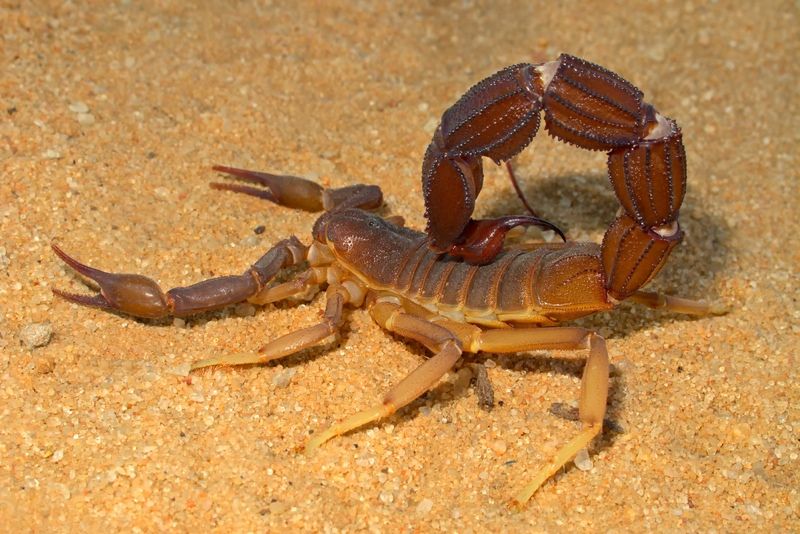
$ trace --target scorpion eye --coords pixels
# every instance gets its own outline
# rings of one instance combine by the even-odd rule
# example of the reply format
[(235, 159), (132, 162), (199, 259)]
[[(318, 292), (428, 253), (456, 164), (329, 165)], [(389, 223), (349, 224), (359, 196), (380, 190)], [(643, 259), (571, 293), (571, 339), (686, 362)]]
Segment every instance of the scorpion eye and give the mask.
[(379, 222), (375, 219), (370, 219), (368, 223), (369, 227), (372, 228), (378, 228), (379, 226)]

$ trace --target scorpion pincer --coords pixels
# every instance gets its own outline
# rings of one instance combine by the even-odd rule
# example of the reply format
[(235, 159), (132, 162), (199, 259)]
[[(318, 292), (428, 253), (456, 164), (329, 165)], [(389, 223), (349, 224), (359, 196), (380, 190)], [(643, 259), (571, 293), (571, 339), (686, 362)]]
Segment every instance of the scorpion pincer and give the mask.
[[(224, 167), (214, 168), (246, 183), (212, 183), (212, 187), (254, 195), (291, 208), (324, 212), (314, 224), (310, 246), (293, 236), (277, 243), (241, 275), (219, 277), (164, 292), (152, 279), (136, 274), (112, 274), (82, 264), (53, 243), (54, 252), (78, 273), (98, 283), (99, 294), (88, 296), (53, 290), (68, 301), (146, 318), (186, 316), (245, 301), (261, 304), (307, 295), (326, 285), (324, 314), (318, 323), (274, 339), (256, 351), (217, 356), (193, 364), (193, 370), (214, 366), (265, 363), (308, 348), (336, 334), (343, 322), (343, 306), (365, 306), (380, 327), (423, 344), (434, 354), (398, 383), (379, 402), (311, 437), (305, 451), (312, 451), (330, 439), (394, 413), (433, 387), (468, 352), (510, 353), (535, 350), (588, 350), (579, 397), (580, 430), (512, 499), (521, 506), (547, 480), (601, 433), (607, 404), (609, 360), (603, 337), (577, 326), (553, 326), (561, 322), (612, 308), (625, 297), (648, 306), (697, 315), (722, 312), (719, 308), (694, 301), (638, 290), (656, 273), (681, 236), (676, 217), (685, 186), (685, 161), (679, 131), (674, 124), (640, 103), (638, 94), (623, 80), (595, 66), (564, 55), (553, 65), (511, 67), (480, 83), (447, 112), (425, 161), (426, 199), (430, 236), (403, 226), (394, 218), (385, 219), (371, 212), (382, 205), (382, 191), (376, 186), (358, 185), (328, 190), (306, 179)], [(572, 242), (541, 244), (521, 250), (501, 250), (496, 239), (486, 248), (486, 236), (515, 223), (489, 221), (467, 244), (481, 261), (479, 266), (463, 261), (453, 243), (465, 244), (460, 233), (468, 227), (475, 196), (480, 189), (480, 154), (503, 160), (525, 145), (536, 131), (538, 109), (543, 99), (551, 132), (564, 139), (592, 148), (611, 148), (610, 169), (625, 211), (608, 231), (602, 245)], [(579, 108), (589, 99), (608, 104), (596, 113), (602, 136)], [(455, 223), (446, 204), (451, 194), (464, 201)], [(618, 116), (638, 106), (641, 113), (625, 123)], [(275, 281), (290, 266), (297, 273), (287, 281)], [(553, 226), (532, 216), (519, 223)], [(504, 120), (507, 127), (501, 132), (490, 125)], [(577, 94), (588, 90), (591, 98)], [(479, 236), (487, 226), (493, 231)]]

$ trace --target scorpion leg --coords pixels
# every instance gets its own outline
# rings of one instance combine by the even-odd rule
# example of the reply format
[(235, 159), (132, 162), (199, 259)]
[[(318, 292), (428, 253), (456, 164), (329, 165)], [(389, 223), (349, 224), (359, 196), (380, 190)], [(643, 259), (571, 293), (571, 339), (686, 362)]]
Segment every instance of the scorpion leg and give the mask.
[(312, 346), (337, 332), (343, 321), (343, 306), (354, 299), (346, 287), (336, 284), (331, 284), (326, 291), (326, 306), (322, 320), (318, 324), (289, 333), (269, 342), (254, 353), (237, 353), (215, 357), (192, 363), (191, 370), (218, 365), (243, 365), (263, 363), (290, 355)]
[(606, 407), (608, 390), (609, 362), (605, 341), (601, 336), (578, 327), (554, 327), (552, 328), (523, 328), (512, 330), (490, 330), (482, 332), (470, 343), (465, 345), (465, 350), (476, 352), (482, 350), (490, 352), (514, 352), (541, 349), (577, 350), (587, 348), (589, 352), (582, 378), (579, 405), (579, 418), (583, 425), (584, 429), (565, 445), (560, 448), (549, 462), (536, 473), (532, 481), (514, 495), (512, 499), (513, 503), (520, 506), (527, 502), (539, 487), (572, 459), (581, 450), (587, 447), (595, 437), (601, 434)]
[(173, 288), (165, 293), (153, 279), (137, 274), (115, 273), (104, 272), (82, 263), (70, 256), (55, 244), (50, 245), (54, 252), (68, 265), (80, 274), (94, 281), (99, 287), (99, 294), (91, 296), (75, 294), (55, 289), (55, 294), (73, 303), (117, 311), (140, 318), (160, 318), (170, 316), (184, 316), (220, 308), (243, 301), (258, 294), (273, 277), (283, 268), (290, 266), (305, 260), (306, 248), (295, 236), (276, 244), (242, 275), (217, 277), (184, 287)]
[(317, 293), (314, 291), (313, 295), (309, 292), (325, 281), (326, 270), (323, 268), (311, 268), (299, 274), (289, 281), (265, 288), (260, 292), (247, 300), (253, 304), (262, 305), (280, 301), (293, 297), (299, 297), (305, 294), (312, 296)]
[(377, 323), (388, 330), (420, 342), (436, 354), (425, 361), (386, 394), (381, 403), (356, 414), (314, 436), (306, 445), (306, 452), (311, 452), (327, 441), (371, 422), (387, 417), (416, 399), (435, 385), (442, 376), (452, 369), (462, 354), (461, 345), (454, 333), (449, 330), (430, 321), (403, 311), (399, 304), (379, 301), (370, 308), (370, 314)]
[(641, 291), (640, 289), (627, 298), (630, 300), (654, 309), (659, 309), (675, 313), (680, 313), (697, 316), (712, 315), (724, 315), (729, 311), (722, 305), (711, 303), (711, 304), (700, 301), (653, 292)]

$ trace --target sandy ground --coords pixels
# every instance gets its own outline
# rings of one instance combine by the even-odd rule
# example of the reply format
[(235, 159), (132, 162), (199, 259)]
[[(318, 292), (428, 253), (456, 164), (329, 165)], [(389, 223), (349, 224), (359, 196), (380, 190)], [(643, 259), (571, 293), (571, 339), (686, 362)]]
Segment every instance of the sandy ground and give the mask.
[[(788, 531), (800, 529), (798, 326), (798, 66), (800, 18), (796, 2), (647, 2), (458, 2), (378, 4), (346, 2), (199, 2), (117, 2), (110, 6), (14, 1), (0, 2), (0, 491), (2, 529), (26, 531), (288, 530), (397, 532), (402, 531)], [(89, 291), (49, 250), (51, 240), (100, 269), (146, 273), (167, 288), (243, 270), (276, 240), (294, 233), (307, 241), (314, 216), (208, 188), (214, 162), (308, 176), (328, 186), (364, 182), (382, 185), (389, 210), (417, 228), (424, 225), (419, 173), (423, 153), (442, 111), (472, 84), (509, 63), (553, 59), (563, 50), (615, 70), (641, 88), (659, 110), (678, 121), (684, 133), (691, 184), (680, 218), (687, 235), (651, 288), (729, 305), (728, 316), (696, 319), (628, 306), (578, 322), (606, 336), (614, 367), (609, 415), (616, 425), (591, 447), (592, 469), (569, 468), (545, 485), (523, 511), (509, 510), (504, 503), (578, 427), (548, 411), (553, 403), (575, 403), (584, 353), (542, 353), (514, 356), (482, 355), (500, 403), (490, 413), (480, 409), (465, 372), (450, 374), (435, 390), (389, 420), (330, 442), (311, 458), (296, 452), (310, 433), (371, 404), (423, 359), (424, 349), (380, 330), (363, 310), (350, 310), (341, 340), (270, 365), (185, 374), (186, 364), (210, 355), (248, 349), (318, 319), (323, 299), (299, 306), (238, 307), (181, 321), (146, 322), (73, 305), (54, 297), (50, 288)], [(524, 191), (546, 217), (564, 226), (572, 238), (599, 240), (618, 206), (605, 177), (605, 157), (555, 142), (542, 133), (516, 162)], [(504, 173), (490, 164), (477, 212), (484, 217), (521, 211)], [(30, 325), (49, 323), (53, 337), (33, 350)]]

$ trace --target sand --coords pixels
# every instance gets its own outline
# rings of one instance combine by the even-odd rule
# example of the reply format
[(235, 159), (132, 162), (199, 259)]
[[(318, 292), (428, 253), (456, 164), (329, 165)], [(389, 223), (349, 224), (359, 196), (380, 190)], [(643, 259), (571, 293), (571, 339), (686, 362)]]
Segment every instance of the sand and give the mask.
[[(589, 2), (460, 2), (375, 4), (346, 2), (199, 2), (60, 3), (23, 1), (0, 4), (0, 520), (8, 531), (441, 531), (458, 532), (655, 531), (788, 531), (800, 529), (800, 393), (797, 376), (798, 328), (798, 64), (800, 18), (796, 2)], [(687, 237), (649, 288), (725, 304), (729, 315), (697, 319), (629, 305), (576, 322), (606, 336), (613, 365), (609, 418), (615, 423), (591, 448), (588, 472), (571, 466), (545, 485), (522, 511), (509, 510), (505, 502), (578, 427), (550, 412), (553, 403), (575, 404), (584, 353), (539, 352), (509, 356), (481, 354), (499, 402), (491, 413), (480, 409), (466, 371), (449, 374), (435, 390), (390, 419), (332, 441), (308, 458), (298, 452), (310, 433), (371, 404), (426, 356), (422, 347), (381, 331), (364, 310), (348, 310), (342, 339), (265, 366), (186, 373), (186, 364), (211, 355), (258, 348), (264, 341), (319, 320), (323, 298), (301, 305), (232, 308), (180, 321), (147, 322), (70, 304), (53, 296), (51, 288), (90, 292), (49, 250), (53, 241), (87, 263), (108, 270), (146, 273), (166, 288), (243, 270), (274, 242), (293, 233), (307, 242), (314, 215), (209, 188), (214, 163), (303, 175), (327, 185), (380, 184), (390, 212), (401, 214), (412, 228), (425, 225), (419, 176), (422, 156), (442, 112), (475, 82), (511, 63), (553, 59), (564, 51), (605, 66), (634, 82), (661, 112), (677, 120), (684, 132), (690, 183), (680, 220)], [(600, 240), (618, 205), (605, 177), (605, 157), (556, 142), (542, 132), (516, 162), (522, 188), (533, 204), (576, 239)], [(478, 202), (479, 217), (521, 212), (503, 171), (487, 163), (486, 187)]]

